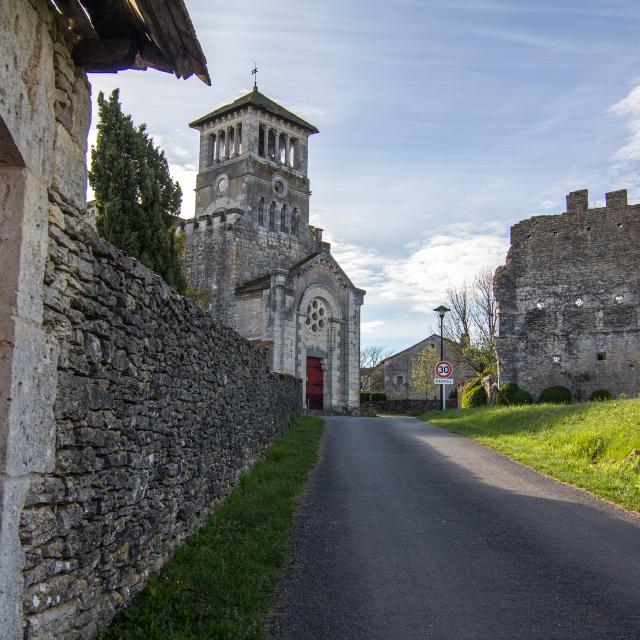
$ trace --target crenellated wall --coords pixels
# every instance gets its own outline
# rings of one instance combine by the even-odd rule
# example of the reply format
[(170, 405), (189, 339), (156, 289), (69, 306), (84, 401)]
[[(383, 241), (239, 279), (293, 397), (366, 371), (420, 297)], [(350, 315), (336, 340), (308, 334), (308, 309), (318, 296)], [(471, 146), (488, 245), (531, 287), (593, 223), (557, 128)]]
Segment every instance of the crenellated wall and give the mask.
[(582, 190), (567, 195), (567, 211), (560, 215), (537, 216), (514, 225), (511, 230), (511, 245), (506, 264), (496, 272), (494, 286), (499, 308), (499, 331), (498, 348), (501, 382), (513, 381), (537, 395), (542, 389), (554, 385), (568, 386), (577, 398), (587, 398), (593, 390), (605, 388), (615, 395), (622, 393), (634, 395), (640, 391), (640, 321), (638, 313), (640, 302), (640, 205), (628, 205), (626, 190), (607, 193), (605, 207), (588, 208), (588, 191)]

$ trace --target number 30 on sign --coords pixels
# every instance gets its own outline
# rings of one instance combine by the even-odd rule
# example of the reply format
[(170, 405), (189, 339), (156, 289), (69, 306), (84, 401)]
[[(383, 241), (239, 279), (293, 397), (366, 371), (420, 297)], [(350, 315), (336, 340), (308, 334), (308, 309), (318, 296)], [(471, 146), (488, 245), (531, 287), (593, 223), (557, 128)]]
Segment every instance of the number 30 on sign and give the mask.
[(451, 363), (447, 361), (438, 361), (435, 366), (435, 374), (436, 378), (453, 378), (453, 367)]

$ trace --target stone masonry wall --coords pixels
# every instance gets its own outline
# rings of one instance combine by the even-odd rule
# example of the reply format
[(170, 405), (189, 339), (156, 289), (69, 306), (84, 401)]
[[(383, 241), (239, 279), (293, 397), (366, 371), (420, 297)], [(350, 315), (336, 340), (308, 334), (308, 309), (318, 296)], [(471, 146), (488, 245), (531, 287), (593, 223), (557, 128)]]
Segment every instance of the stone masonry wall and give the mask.
[(570, 193), (567, 197), (567, 211), (561, 215), (535, 217), (516, 224), (511, 230), (511, 245), (506, 264), (496, 272), (494, 287), (499, 307), (499, 333), (500, 382), (514, 381), (536, 395), (545, 388), (554, 385), (568, 386), (577, 399), (587, 399), (593, 390), (603, 388), (615, 395), (622, 393), (635, 396), (640, 390), (640, 328), (638, 310), (640, 302), (640, 205), (628, 205), (626, 190), (607, 193), (605, 207), (589, 208), (587, 190)]
[(240, 337), (170, 289), (161, 279), (96, 236), (86, 225), (76, 223), (77, 212), (60, 201), (61, 215), (50, 222), (49, 255), (45, 279), (45, 328), (59, 340), (58, 388), (54, 408), (56, 428), (55, 469), (33, 481), (22, 514), (20, 536), (26, 554), (24, 606), (27, 628), (25, 638), (85, 638), (110, 620), (116, 609), (142, 588), (149, 573), (158, 570), (187, 535), (197, 529), (247, 468), (301, 411), (301, 383), (295, 378), (269, 373), (263, 350)]
[(89, 638), (165, 561), (190, 532), (196, 529), (249, 465), (300, 412), (301, 384), (295, 378), (268, 373), (264, 353), (167, 288), (161, 279), (99, 239), (81, 220), (86, 206), (86, 144), (91, 113), (90, 88), (86, 75), (72, 63), (70, 33), (48, 0), (4, 0), (0, 4), (0, 276), (0, 638), (4, 640)]

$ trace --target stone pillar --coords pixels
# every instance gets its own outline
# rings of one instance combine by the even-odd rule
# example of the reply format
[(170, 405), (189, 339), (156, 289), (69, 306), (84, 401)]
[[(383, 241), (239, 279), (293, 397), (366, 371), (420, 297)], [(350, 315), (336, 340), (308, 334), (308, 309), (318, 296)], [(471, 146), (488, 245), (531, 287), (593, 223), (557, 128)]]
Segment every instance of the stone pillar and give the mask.
[(220, 131), (217, 131), (214, 135), (215, 144), (214, 155), (214, 160), (216, 161), (220, 161), (220, 148), (221, 138)]
[(233, 126), (226, 126), (225, 144), (226, 156), (227, 159), (231, 157), (232, 153), (231, 139), (231, 135), (233, 131)]
[(215, 133), (209, 134), (209, 150), (208, 154), (211, 159), (209, 166), (213, 166), (216, 162), (216, 146), (217, 138)]
[(280, 132), (276, 129), (274, 129), (274, 152), (275, 160), (278, 164), (280, 161)]
[(265, 125), (265, 158), (269, 160), (269, 133), (271, 129), (271, 128)]
[(234, 155), (239, 155), (240, 153), (240, 137), (241, 125), (242, 124), (238, 123), (234, 126)]
[(285, 134), (285, 160), (284, 164), (287, 166), (290, 166), (290, 138), (289, 134)]

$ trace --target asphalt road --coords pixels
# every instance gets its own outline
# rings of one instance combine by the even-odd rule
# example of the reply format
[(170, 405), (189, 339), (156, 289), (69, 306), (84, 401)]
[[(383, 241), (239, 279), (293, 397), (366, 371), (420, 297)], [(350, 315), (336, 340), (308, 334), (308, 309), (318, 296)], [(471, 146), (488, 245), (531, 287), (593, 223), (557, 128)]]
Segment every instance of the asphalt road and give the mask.
[(640, 518), (583, 492), (547, 478), (473, 442), (410, 418), (330, 418), (327, 422), (320, 463), (313, 474), (293, 539), (293, 567), (285, 577), (279, 596), (279, 603), (269, 620), (271, 638), (292, 640), (415, 640), (419, 639), (474, 640), (528, 639), (623, 640), (640, 639)]

